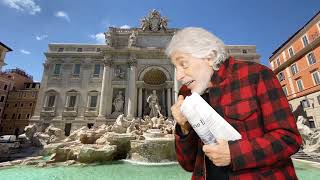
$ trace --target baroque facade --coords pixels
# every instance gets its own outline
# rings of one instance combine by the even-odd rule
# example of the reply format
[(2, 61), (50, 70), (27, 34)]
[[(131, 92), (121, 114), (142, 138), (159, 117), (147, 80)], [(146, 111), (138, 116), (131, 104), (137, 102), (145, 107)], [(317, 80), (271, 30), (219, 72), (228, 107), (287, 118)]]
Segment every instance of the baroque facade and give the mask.
[[(171, 116), (170, 106), (175, 102), (175, 98), (179, 85), (175, 80), (175, 71), (174, 67), (164, 53), (165, 47), (171, 39), (173, 35), (178, 29), (167, 27), (167, 18), (161, 16), (158, 11), (152, 10), (146, 18), (145, 16), (141, 21), (141, 27), (137, 28), (123, 29), (111, 27), (105, 33), (106, 45), (62, 44), (49, 44), (48, 52), (45, 53), (46, 59), (44, 65), (44, 69), (42, 81), (34, 116), (31, 118), (30, 123), (39, 123), (45, 127), (52, 124), (59, 128), (64, 129), (67, 135), (75, 129), (85, 125), (89, 127), (95, 124), (97, 125), (114, 122), (115, 118), (120, 114), (124, 114), (129, 117), (142, 117), (146, 115), (156, 116), (157, 115)], [(227, 46), (228, 52), (232, 55), (246, 60), (259, 62), (260, 57), (256, 52), (255, 46)]]

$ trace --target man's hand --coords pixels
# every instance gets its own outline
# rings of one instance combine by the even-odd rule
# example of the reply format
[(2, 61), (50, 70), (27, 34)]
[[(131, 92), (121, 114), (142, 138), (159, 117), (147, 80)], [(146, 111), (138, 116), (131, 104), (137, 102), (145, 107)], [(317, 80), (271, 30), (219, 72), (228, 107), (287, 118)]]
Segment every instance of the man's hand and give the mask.
[(171, 108), (171, 109), (173, 117), (176, 121), (181, 127), (181, 130), (184, 135), (188, 134), (190, 130), (191, 127), (187, 120), (185, 116), (181, 113), (180, 108), (184, 100), (184, 97), (181, 95), (180, 94), (177, 101)]
[(231, 159), (229, 146), (227, 141), (223, 140), (217, 140), (217, 144), (204, 145), (203, 148), (203, 150), (206, 156), (217, 166), (226, 166), (230, 164), (231, 163)]

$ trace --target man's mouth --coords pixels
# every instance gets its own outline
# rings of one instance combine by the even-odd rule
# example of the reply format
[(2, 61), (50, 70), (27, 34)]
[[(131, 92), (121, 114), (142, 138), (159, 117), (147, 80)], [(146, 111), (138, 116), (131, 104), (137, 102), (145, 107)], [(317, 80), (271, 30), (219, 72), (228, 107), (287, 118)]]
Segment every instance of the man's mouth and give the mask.
[(191, 83), (195, 81), (193, 80), (189, 81), (184, 84), (187, 86), (191, 84)]

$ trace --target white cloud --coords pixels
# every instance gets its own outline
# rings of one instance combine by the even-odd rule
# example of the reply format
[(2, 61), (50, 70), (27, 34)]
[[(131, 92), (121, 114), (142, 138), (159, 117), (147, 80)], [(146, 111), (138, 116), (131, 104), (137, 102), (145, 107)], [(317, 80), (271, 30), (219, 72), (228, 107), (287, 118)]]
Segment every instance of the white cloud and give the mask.
[(105, 44), (105, 37), (104, 33), (96, 33), (98, 34), (93, 34), (89, 36), (90, 38), (95, 39), (98, 44)]
[(37, 35), (36, 37), (36, 41), (37, 39), (39, 41), (44, 39), (48, 37), (48, 35)]
[(32, 53), (31, 52), (23, 49), (22, 49), (19, 51), (23, 54), (24, 54), (28, 55)]
[(59, 11), (55, 13), (55, 16), (61, 18), (62, 18), (68, 21), (69, 23), (71, 20), (67, 13), (63, 11)]
[(40, 6), (35, 3), (34, 0), (3, 0), (2, 2), (7, 6), (11, 8), (17, 9), (19, 11), (25, 11), (32, 15), (34, 15), (39, 12), (41, 11), (41, 10)]
[(130, 29), (132, 27), (128, 25), (123, 25), (119, 27), (122, 29)]

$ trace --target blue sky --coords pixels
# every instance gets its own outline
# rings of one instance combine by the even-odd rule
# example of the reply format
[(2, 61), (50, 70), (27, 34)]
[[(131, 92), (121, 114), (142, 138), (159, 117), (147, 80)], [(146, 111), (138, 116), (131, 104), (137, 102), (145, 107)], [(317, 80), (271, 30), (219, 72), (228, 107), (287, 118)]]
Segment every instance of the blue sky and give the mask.
[(93, 44), (100, 43), (103, 37), (101, 33), (106, 31), (108, 26), (115, 26), (119, 27), (123, 26), (136, 27), (140, 25), (139, 19), (147, 15), (150, 10), (155, 9), (159, 10), (162, 15), (168, 17), (169, 21), (169, 27), (180, 28), (191, 26), (196, 26), (205, 28), (212, 32), (222, 39), (226, 44), (243, 45), (256, 45), (258, 53), (261, 55), (261, 63), (269, 66), (268, 59), (272, 52), (285, 41), (311, 18), (315, 14), (320, 10), (320, 0), (314, 0), (226, 0), (222, 1), (212, 0), (135, 0), (118, 0), (114, 1), (104, 0), (92, 0), (88, 1), (82, 0), (0, 0), (0, 40), (14, 50), (6, 55), (6, 62), (8, 65), (3, 69), (8, 69), (17, 67), (23, 69), (28, 73), (33, 76), (35, 81), (41, 81), (43, 69), (42, 64), (45, 59), (44, 53), (47, 49), (49, 43), (86, 43)]

